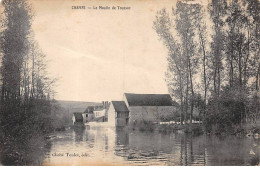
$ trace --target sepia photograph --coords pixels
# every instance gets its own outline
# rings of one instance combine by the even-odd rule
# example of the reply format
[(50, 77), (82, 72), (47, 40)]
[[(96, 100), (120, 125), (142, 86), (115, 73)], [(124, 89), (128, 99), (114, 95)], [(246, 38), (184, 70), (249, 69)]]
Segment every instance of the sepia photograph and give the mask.
[(260, 166), (260, 0), (52, 0), (0, 0), (0, 166)]

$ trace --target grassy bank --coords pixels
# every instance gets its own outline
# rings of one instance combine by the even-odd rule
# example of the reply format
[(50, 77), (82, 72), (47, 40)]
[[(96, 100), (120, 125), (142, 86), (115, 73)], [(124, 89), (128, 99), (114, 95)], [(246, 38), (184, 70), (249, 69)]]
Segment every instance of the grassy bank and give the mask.
[(155, 123), (151, 121), (146, 121), (142, 120), (142, 121), (135, 122), (135, 123), (131, 125), (130, 129), (135, 130), (137, 130), (143, 132), (153, 132), (157, 131), (161, 133), (170, 133), (178, 131), (179, 132), (188, 133), (194, 135), (202, 135), (200, 134), (215, 135), (225, 136), (229, 135), (242, 136), (248, 136), (246, 137), (252, 136), (256, 138), (260, 138), (260, 123), (246, 124), (242, 125), (242, 127), (239, 125), (234, 125), (230, 126), (224, 130), (218, 126), (213, 126), (209, 129), (208, 129), (202, 124), (189, 124), (185, 125), (169, 124), (161, 124)]
[(195, 135), (199, 135), (204, 133), (203, 126), (199, 124), (184, 125), (170, 124), (160, 124), (149, 121), (147, 121), (141, 120), (143, 121), (139, 121), (131, 125), (131, 129), (134, 130), (153, 132), (157, 131), (163, 133), (170, 133), (178, 131), (180, 131), (184, 133), (190, 133)]

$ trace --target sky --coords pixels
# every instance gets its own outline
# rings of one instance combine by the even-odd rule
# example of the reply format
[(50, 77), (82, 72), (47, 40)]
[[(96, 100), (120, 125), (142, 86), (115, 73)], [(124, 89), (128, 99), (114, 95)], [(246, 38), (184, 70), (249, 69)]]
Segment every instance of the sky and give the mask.
[[(55, 88), (56, 93), (55, 98), (59, 100), (86, 101), (92, 101), (99, 102), (105, 100), (121, 100), (124, 92), (135, 93), (168, 93), (167, 85), (165, 81), (165, 73), (167, 69), (167, 50), (163, 45), (158, 36), (153, 28), (153, 23), (157, 11), (165, 7), (170, 8), (174, 5), (174, 1), (166, 1), (168, 0), (156, 1), (137, 0), (131, 1), (97, 1), (83, 0), (79, 1), (71, 0), (57, 0), (53, 1), (49, 0), (44, 1), (36, 0), (32, 0), (32, 4), (35, 16), (33, 22), (33, 27), (35, 38), (46, 55), (48, 60), (48, 69), (51, 76), (59, 78)], [(100, 6), (122, 6), (131, 7), (131, 10), (96, 10), (92, 9), (76, 10), (71, 8), (78, 5), (87, 7)]]

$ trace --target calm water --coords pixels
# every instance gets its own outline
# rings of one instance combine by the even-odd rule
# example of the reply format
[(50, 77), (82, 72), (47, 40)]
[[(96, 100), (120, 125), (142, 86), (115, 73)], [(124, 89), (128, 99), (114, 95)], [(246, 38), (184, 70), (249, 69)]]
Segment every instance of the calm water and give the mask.
[(51, 146), (50, 150), (46, 155), (43, 165), (259, 165), (260, 140), (249, 138), (240, 138), (233, 136), (223, 138), (202, 136), (193, 137), (190, 135), (174, 133), (169, 134), (132, 131), (117, 131), (100, 127), (99, 128), (75, 130), (71, 129), (64, 132), (60, 132), (56, 133), (56, 137), (51, 142)]
[(34, 141), (27, 147), (23, 145), (19, 151), (23, 153), (21, 158), (19, 155), (8, 156), (8, 151), (17, 151), (12, 148), (7, 150), (2, 146), (0, 160), (3, 165), (215, 165), (259, 165), (260, 139), (248, 138), (249, 137), (240, 138), (233, 136), (223, 138), (204, 136), (194, 136), (178, 133), (165, 134), (156, 132), (152, 133), (148, 132), (130, 131), (115, 131), (111, 129), (99, 127), (100, 128), (82, 129), (71, 129), (61, 132), (56, 132), (51, 139), (43, 143), (39, 140)]

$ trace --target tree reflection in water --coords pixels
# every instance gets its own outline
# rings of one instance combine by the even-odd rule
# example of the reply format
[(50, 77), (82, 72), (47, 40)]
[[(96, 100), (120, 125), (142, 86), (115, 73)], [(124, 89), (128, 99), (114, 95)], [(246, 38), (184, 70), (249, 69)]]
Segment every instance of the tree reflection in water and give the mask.
[[(179, 133), (142, 132), (129, 130), (117, 130), (99, 127), (101, 128), (81, 129), (72, 129), (61, 132), (56, 132), (54, 139), (48, 141), (42, 138), (33, 138), (30, 142), (24, 143), (8, 143), (8, 145), (1, 145), (1, 161), (3, 165), (89, 165), (178, 165), (259, 165), (259, 152), (260, 144), (259, 139), (247, 138), (240, 138), (235, 136), (219, 137), (201, 135), (195, 136), (189, 134)], [(66, 157), (66, 153), (72, 153), (85, 154), (86, 156), (79, 158)], [(51, 155), (55, 153), (63, 153), (64, 157), (54, 156)]]
[(259, 139), (247, 138), (240, 138), (233, 136), (228, 136), (224, 138), (216, 137), (212, 136), (208, 137), (204, 135), (198, 136), (193, 136), (189, 134), (181, 134), (173, 133), (169, 134), (155, 133), (129, 132), (122, 130), (116, 131), (116, 140), (115, 155), (121, 156), (126, 158), (126, 160), (142, 165), (187, 165), (259, 165)]

